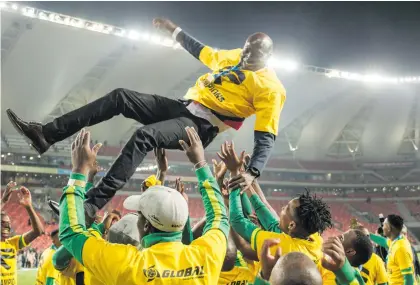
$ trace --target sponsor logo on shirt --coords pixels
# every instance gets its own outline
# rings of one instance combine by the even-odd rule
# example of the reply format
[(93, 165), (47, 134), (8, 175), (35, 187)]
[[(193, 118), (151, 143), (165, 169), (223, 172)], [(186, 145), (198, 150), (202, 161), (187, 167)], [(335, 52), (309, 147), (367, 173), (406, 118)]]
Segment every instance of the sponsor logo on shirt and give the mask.
[(200, 266), (190, 267), (184, 269), (176, 270), (165, 269), (161, 270), (157, 270), (155, 265), (153, 265), (146, 269), (143, 269), (144, 276), (147, 278), (147, 282), (151, 282), (155, 279), (162, 279), (177, 278), (185, 280), (188, 279), (194, 279), (203, 278), (205, 274), (204, 271), (204, 266)]

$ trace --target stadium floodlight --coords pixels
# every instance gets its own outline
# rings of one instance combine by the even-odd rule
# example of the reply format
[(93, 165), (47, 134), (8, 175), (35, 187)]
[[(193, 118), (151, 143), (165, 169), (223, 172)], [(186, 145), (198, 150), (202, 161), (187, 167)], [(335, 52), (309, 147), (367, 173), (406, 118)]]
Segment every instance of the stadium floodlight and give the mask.
[(24, 15), (30, 17), (35, 17), (35, 9), (31, 7), (24, 7), (22, 12), (23, 12)]
[(124, 37), (126, 33), (127, 32), (123, 29), (116, 29), (115, 34), (117, 36)]
[(340, 78), (341, 76), (340, 71), (336, 70), (330, 70), (330, 71), (326, 73), (326, 76), (329, 78)]
[(129, 30), (128, 37), (129, 38), (133, 40), (139, 40), (140, 36), (140, 33), (134, 30), (131, 30), (130, 32)]
[(3, 154), (1, 154), (1, 158), (4, 158), (6, 156)]
[[(161, 45), (172, 48), (175, 50), (182, 49), (181, 45), (178, 43), (169, 44), (169, 40), (162, 39), (158, 36), (151, 36), (148, 34), (142, 34), (139, 36), (137, 32), (133, 32), (127, 33), (124, 29), (110, 25), (106, 25), (92, 21), (87, 21), (83, 19), (60, 14), (27, 6), (23, 9), (18, 9), (22, 7), (17, 4), (8, 2), (0, 2), (0, 8), (4, 11), (15, 13), (19, 13), (24, 16), (33, 18), (34, 17), (50, 22), (84, 29), (105, 34), (137, 40), (140, 38), (148, 42)], [(331, 69), (307, 65), (300, 64), (292, 60), (280, 60), (273, 57), (269, 60), (268, 65), (277, 69), (289, 71), (301, 70), (306, 71), (331, 78), (336, 78), (362, 82), (377, 82), (390, 84), (401, 83), (420, 83), (420, 76), (400, 77), (402, 78), (392, 77), (386, 77), (379, 75), (374, 75), (355, 73), (335, 69)], [(86, 22), (91, 24), (85, 25)]]
[(149, 33), (142, 33), (142, 39), (145, 41), (149, 41), (151, 37)]

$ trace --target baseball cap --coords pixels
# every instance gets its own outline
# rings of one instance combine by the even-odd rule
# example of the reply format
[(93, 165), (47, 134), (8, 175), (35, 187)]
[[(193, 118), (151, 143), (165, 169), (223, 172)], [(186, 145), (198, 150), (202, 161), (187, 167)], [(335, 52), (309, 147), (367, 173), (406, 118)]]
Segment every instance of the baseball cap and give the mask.
[(121, 244), (130, 244), (137, 247), (140, 243), (140, 239), (139, 232), (137, 227), (138, 215), (137, 213), (129, 213), (124, 216), (117, 222), (111, 226), (108, 232), (108, 241), (112, 243)]
[(188, 205), (185, 199), (177, 190), (165, 186), (155, 185), (157, 186), (152, 186), (146, 191), (140, 195), (134, 195), (127, 198), (123, 203), (125, 209), (141, 212), (144, 217), (150, 222), (152, 226), (159, 230), (166, 232), (173, 232), (182, 231), (188, 218)]

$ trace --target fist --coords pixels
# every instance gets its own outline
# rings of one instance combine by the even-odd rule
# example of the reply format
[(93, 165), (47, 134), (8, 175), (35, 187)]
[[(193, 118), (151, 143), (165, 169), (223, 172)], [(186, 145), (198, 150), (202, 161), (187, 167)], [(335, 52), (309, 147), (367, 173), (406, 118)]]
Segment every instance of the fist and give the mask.
[(178, 26), (173, 23), (173, 22), (167, 19), (161, 18), (155, 18), (153, 21), (153, 23), (154, 27), (160, 30), (168, 32), (170, 34), (172, 34)]

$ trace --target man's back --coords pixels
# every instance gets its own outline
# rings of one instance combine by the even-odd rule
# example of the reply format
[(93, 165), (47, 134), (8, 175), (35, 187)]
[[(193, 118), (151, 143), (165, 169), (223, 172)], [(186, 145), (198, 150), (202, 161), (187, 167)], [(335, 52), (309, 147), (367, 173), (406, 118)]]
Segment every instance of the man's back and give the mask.
[[(207, 234), (192, 242), (191, 245), (185, 245), (178, 241), (171, 241), (166, 235), (166, 242), (161, 241), (152, 245), (149, 247), (140, 251), (136, 247), (129, 245), (124, 245), (112, 244), (102, 240), (92, 237), (86, 241), (83, 252), (83, 258), (86, 268), (106, 285), (117, 284), (135, 285), (133, 284), (217, 284), (218, 277), (222, 266), (226, 250), (226, 239), (221, 230), (210, 230)], [(153, 241), (147, 241), (153, 243)]]

